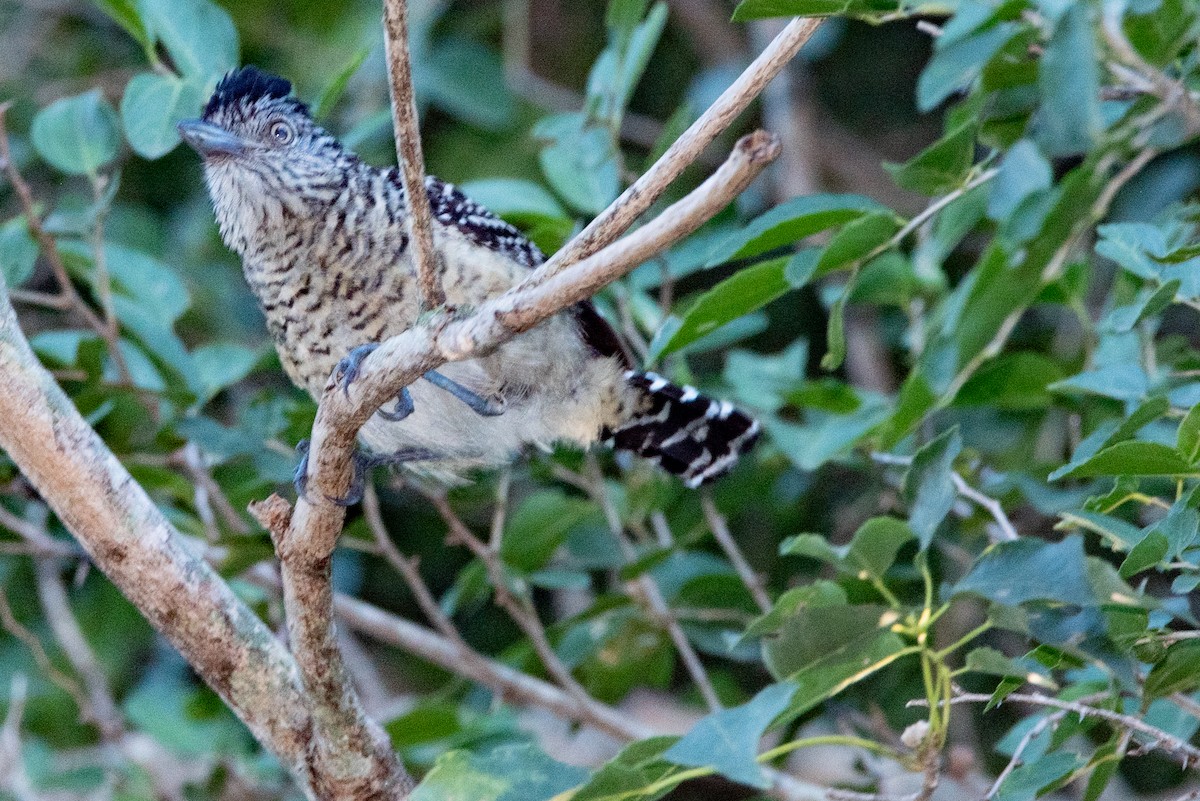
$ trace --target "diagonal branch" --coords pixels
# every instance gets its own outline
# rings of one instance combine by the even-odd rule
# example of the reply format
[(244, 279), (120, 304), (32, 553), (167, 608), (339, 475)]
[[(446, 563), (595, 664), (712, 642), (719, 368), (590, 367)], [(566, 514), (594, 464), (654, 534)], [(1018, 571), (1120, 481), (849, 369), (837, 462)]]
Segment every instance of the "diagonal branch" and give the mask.
[(306, 789), (314, 772), (323, 768), (310, 754), (313, 732), (306, 699), (291, 657), (266, 627), (210, 566), (193, 554), (181, 536), (91, 428), (37, 360), (24, 337), (0, 279), (0, 421), (0, 445), (107, 576), (243, 720), (258, 740), (287, 766)]
[(446, 302), (441, 286), (438, 256), (433, 243), (431, 207), (425, 189), (424, 165), (410, 60), (407, 25), (407, 0), (384, 0), (385, 49), (389, 68), (389, 83), (395, 140), (401, 178), (408, 204), (407, 226), (418, 278), (423, 308), (438, 308)]
[(539, 280), (553, 276), (601, 250), (627, 230), (701, 154), (763, 91), (811, 37), (823, 20), (817, 18), (794, 18), (747, 68), (689, 128), (664, 152), (662, 156), (615, 201), (560, 250), (553, 255), (539, 272), (543, 274)]

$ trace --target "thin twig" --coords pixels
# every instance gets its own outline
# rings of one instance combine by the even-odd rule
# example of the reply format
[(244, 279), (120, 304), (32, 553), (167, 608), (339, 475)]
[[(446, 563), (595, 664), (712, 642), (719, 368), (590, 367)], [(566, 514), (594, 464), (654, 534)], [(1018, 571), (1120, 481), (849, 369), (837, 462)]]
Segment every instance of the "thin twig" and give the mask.
[[(1019, 539), (1019, 534), (1005, 512), (999, 501), (972, 487), (958, 471), (951, 471), (951, 478), (958, 494), (980, 506), (992, 516), (997, 528), (994, 532), (989, 531), (989, 539), (993, 542), (1013, 541)], [(912, 457), (878, 452), (874, 452), (870, 455), (873, 461), (882, 464), (908, 467), (912, 464)]]
[(662, 195), (666, 189), (749, 105), (790, 61), (813, 34), (822, 21), (816, 18), (796, 18), (791, 21), (734, 82), (667, 150), (650, 169), (640, 177), (613, 203), (545, 263), (542, 280), (551, 277), (599, 251), (615, 240)]
[(382, 516), (377, 491), (369, 481), (365, 488), (362, 502), (364, 517), (379, 549), (385, 559), (401, 577), (412, 593), (420, 609), (436, 630), (463, 649), (471, 650), (436, 600), (421, 576), (416, 559), (405, 557), (396, 546), (388, 534)]
[(74, 678), (55, 667), (41, 642), (36, 635), (16, 619), (8, 600), (6, 592), (0, 587), (0, 626), (28, 648), (36, 663), (47, 679), (71, 696), (82, 715), (86, 715), (89, 705), (87, 696), (84, 690)]
[(412, 80), (407, 25), (407, 0), (384, 0), (385, 51), (389, 68), (389, 84), (396, 148), (401, 178), (408, 204), (407, 226), (421, 294), (422, 308), (429, 309), (444, 306), (445, 296), (440, 281), (439, 257), (434, 247), (431, 210), (425, 187), (424, 165), (414, 88)]
[(710, 490), (705, 489), (700, 492), (700, 501), (705, 519), (714, 537), (730, 561), (738, 575), (763, 613), (769, 612), (773, 606), (769, 595), (765, 590), (761, 576), (751, 567), (731, 533), (724, 517), (716, 507)]
[[(630, 595), (642, 601), (649, 615), (665, 629), (672, 640), (680, 658), (710, 711), (718, 711), (723, 707), (699, 656), (672, 612), (658, 585), (649, 573), (644, 572), (629, 585), (637, 590)], [(601, 508), (612, 534), (620, 544), (627, 563), (636, 561), (637, 554), (632, 544), (628, 540), (618, 514), (607, 491), (603, 476), (593, 454), (588, 454), (586, 477), (588, 484), (588, 493)], [(662, 530), (665, 519), (660, 521), (659, 530), (660, 544), (666, 547), (673, 547), (674, 541), (669, 529)]]
[[(18, 516), (0, 505), (0, 526), (6, 528), (20, 536), (28, 546), (23, 552), (37, 556), (56, 556), (76, 558), (83, 556), (82, 552), (70, 542), (55, 539), (46, 532), (45, 528)], [(1, 546), (8, 543), (0, 543)]]
[(40, 801), (25, 769), (20, 737), (20, 730), (26, 703), (28, 687), (28, 680), (24, 674), (18, 673), (12, 677), (8, 708), (3, 724), (0, 728), (0, 787), (11, 792), (17, 801)]
[[(1005, 697), (1005, 702), (1021, 702), (1058, 709), (1077, 714), (1082, 718), (1091, 717), (1102, 719), (1119, 727), (1145, 735), (1152, 740), (1147, 750), (1158, 748), (1181, 758), (1185, 768), (1200, 761), (1200, 749), (1170, 733), (1151, 725), (1136, 717), (1075, 701), (1068, 701), (1033, 693), (1013, 693)], [(940, 704), (981, 703), (991, 702), (995, 696), (989, 693), (961, 693)], [(924, 706), (928, 703), (923, 699), (917, 699), (909, 702), (908, 706)]]
[(1062, 710), (1044, 716), (1027, 730), (1025, 734), (1014, 749), (1010, 759), (984, 796), (984, 801), (988, 801), (996, 796), (1004, 782), (1021, 761), (1022, 756), (1033, 740), (1049, 727), (1056, 726), (1069, 712)]
[(498, 551), (488, 546), (469, 529), (442, 495), (432, 492), (422, 492), (435, 507), (449, 528), (448, 541), (465, 545), (484, 565), (497, 603), (504, 609), (527, 637), (549, 675), (565, 690), (582, 704), (592, 701), (591, 695), (574, 677), (555, 651), (535, 609), (527, 594), (517, 594), (510, 589), (508, 577)]
[(264, 501), (250, 505), (250, 513), (270, 532), (279, 560), (289, 640), (311, 711), (316, 736), (312, 743), (323, 769), (313, 773), (318, 797), (349, 801), (366, 797), (402, 801), (415, 783), (395, 757), (386, 733), (365, 713), (341, 651), (333, 622), (332, 553), (317, 551), (308, 543), (296, 540), (290, 525), (292, 514), (287, 502), (275, 494)]
[(41, 559), (35, 562), (38, 594), (45, 618), (65, 656), (82, 680), (87, 693), (87, 704), (84, 708), (85, 716), (99, 728), (103, 738), (110, 742), (118, 742), (125, 732), (124, 720), (108, 686), (108, 679), (71, 610), (65, 586), (59, 573), (59, 566), (55, 560)]
[[(58, 296), (41, 293), (27, 293), (26, 298), (38, 298), (43, 305), (64, 310), (73, 310), (83, 318), (88, 326), (102, 338), (123, 383), (132, 386), (133, 382), (128, 365), (119, 347), (119, 330), (92, 310), (78, 293), (69, 275), (54, 237), (44, 228), (30, 188), (12, 159), (5, 118), (11, 102), (0, 103), (0, 168), (7, 176), (20, 202), (26, 226), (52, 270), (59, 288)], [(98, 221), (92, 232), (99, 237), (97, 272), (98, 279), (103, 268), (102, 225)]]

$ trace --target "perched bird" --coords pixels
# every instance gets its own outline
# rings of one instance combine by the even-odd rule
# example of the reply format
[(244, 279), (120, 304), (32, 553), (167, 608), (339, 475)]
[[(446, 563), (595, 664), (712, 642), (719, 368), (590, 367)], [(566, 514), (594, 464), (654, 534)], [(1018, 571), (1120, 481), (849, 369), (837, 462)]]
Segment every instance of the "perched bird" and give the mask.
[[(382, 341), (415, 325), (420, 314), (417, 278), (406, 232), (407, 201), (397, 169), (370, 167), (314, 122), (307, 107), (291, 95), (291, 83), (250, 66), (229, 73), (219, 82), (200, 119), (179, 123), (180, 135), (203, 157), (205, 178), (224, 242), (241, 256), (246, 279), (260, 303), (285, 370), (292, 381), (318, 399), (332, 371), (348, 386), (362, 357)], [(758, 438), (759, 424), (724, 401), (715, 401), (651, 373), (636, 372), (622, 341), (587, 301), (510, 340), (485, 357), (449, 364), (427, 374), (398, 397), (395, 408), (381, 408), (360, 431), (367, 464), (395, 464), (451, 482), (469, 469), (501, 466), (530, 445), (546, 448), (561, 440), (587, 446), (599, 439), (652, 460), (693, 488), (725, 473)], [(440, 257), (440, 280), (449, 307), (468, 307), (507, 291), (544, 260), (540, 250), (518, 231), (444, 181), (429, 176), (425, 186), (434, 216), (434, 243)]]

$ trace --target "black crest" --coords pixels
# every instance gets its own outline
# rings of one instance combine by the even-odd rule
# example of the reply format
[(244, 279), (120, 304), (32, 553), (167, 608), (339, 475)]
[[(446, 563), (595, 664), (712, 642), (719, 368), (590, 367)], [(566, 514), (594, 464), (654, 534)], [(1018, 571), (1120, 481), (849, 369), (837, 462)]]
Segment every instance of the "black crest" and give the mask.
[[(203, 116), (208, 118), (223, 108), (240, 101), (250, 103), (263, 98), (283, 98), (289, 95), (292, 87), (289, 81), (260, 70), (253, 66), (246, 66), (240, 69), (231, 71), (222, 78), (204, 109)], [(303, 107), (299, 101), (295, 101), (297, 105)]]

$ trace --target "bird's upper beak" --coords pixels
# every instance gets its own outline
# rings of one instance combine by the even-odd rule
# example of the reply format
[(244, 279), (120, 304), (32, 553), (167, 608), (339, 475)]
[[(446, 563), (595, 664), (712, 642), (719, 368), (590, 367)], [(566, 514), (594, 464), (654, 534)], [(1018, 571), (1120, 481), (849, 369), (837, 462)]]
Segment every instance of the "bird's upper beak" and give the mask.
[(180, 121), (176, 126), (183, 140), (203, 156), (225, 155), (236, 156), (245, 150), (246, 144), (241, 138), (218, 126), (196, 119)]

